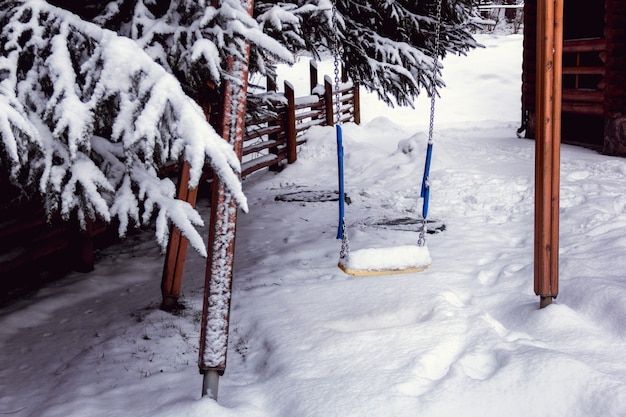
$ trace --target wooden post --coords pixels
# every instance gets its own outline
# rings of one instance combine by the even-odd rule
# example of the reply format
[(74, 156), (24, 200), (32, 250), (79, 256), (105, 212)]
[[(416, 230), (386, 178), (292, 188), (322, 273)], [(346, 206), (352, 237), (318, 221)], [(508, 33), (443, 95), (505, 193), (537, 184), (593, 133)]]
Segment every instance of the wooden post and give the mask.
[[(269, 91), (277, 91), (276, 79), (273, 77), (272, 76), (268, 76), (266, 79), (266, 90)], [(273, 65), (272, 68), (276, 68), (277, 67)]]
[(287, 152), (287, 160), (289, 164), (294, 163), (297, 159), (296, 123), (295, 106), (295, 93), (293, 85), (287, 81), (284, 82), (285, 94), (288, 103), (285, 124), (286, 124), (285, 128)]
[(330, 77), (326, 75), (324, 78), (324, 92), (325, 90), (324, 98), (326, 121), (326, 126), (334, 126), (334, 114), (333, 97), (334, 99), (333, 90), (333, 85)]
[[(272, 91), (276, 92), (277, 88), (276, 79), (269, 77), (267, 79), (267, 88), (266, 86), (267, 91)], [(270, 171), (278, 172), (282, 169), (280, 163), (275, 163), (277, 164), (270, 165), (269, 168)], [(272, 154), (278, 155), (280, 149), (276, 146), (268, 148), (268, 152)], [(268, 140), (277, 140), (279, 136), (277, 133), (272, 133), (268, 135)], [(278, 126), (275, 120), (273, 120), (268, 122), (268, 126)], [(277, 67), (273, 66), (274, 70)]]
[(314, 91), (314, 90), (318, 84), (318, 70), (317, 63), (315, 60), (311, 59), (309, 63), (310, 77), (310, 91), (312, 95)]
[(353, 88), (353, 111), (354, 123), (358, 125), (361, 123), (360, 110), (360, 87), (358, 83), (354, 83)]
[[(238, 205), (231, 193), (214, 174), (208, 242), (210, 246), (207, 262), (205, 281), (199, 352), (199, 369), (203, 376), (202, 395), (217, 398), (219, 377), (225, 371), (227, 352), (235, 246), (236, 226)], [(245, 126), (246, 98), (248, 83), (250, 45), (246, 44), (243, 59), (236, 60), (231, 56), (227, 62), (227, 72), (233, 77), (223, 81), (221, 133), (222, 137), (230, 143), (241, 160)], [(241, 0), (251, 16), (253, 9), (253, 0)]]
[(88, 218), (84, 221), (86, 222), (84, 230), (82, 229), (76, 216), (72, 216), (69, 225), (69, 235), (70, 255), (72, 259), (74, 269), (80, 272), (88, 272), (93, 271), (94, 267), (93, 221)]
[[(178, 228), (173, 226), (171, 230), (170, 238), (166, 252), (161, 285), (162, 297), (161, 309), (168, 311), (174, 310), (179, 307), (178, 299), (181, 292), (185, 261), (188, 247), (188, 240), (183, 236)], [(187, 202), (195, 206), (197, 197), (198, 187), (196, 187), (192, 190), (189, 189), (190, 167), (186, 160), (180, 170), (178, 185), (178, 193), (177, 198)]]
[(559, 211), (560, 162), (561, 95), (562, 81), (562, 34), (563, 0), (538, 0), (537, 27), (537, 81), (536, 110), (535, 193), (534, 288), (536, 295), (540, 296), (540, 308), (549, 305), (558, 294)]

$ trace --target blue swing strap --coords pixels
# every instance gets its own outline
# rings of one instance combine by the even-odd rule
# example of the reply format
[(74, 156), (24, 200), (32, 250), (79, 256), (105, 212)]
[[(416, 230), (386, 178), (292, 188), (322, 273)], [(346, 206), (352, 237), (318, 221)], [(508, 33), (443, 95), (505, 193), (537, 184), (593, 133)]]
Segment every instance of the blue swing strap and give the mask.
[(423, 200), (422, 215), (422, 223), (418, 241), (419, 246), (425, 246), (426, 222), (428, 213), (430, 192), (430, 185), (429, 180), (432, 155), (435, 111), (436, 91), (436, 80), (438, 64), (438, 55), (440, 40), (442, 0), (439, 0), (437, 4), (437, 15), (435, 31), (435, 43), (433, 53), (433, 64), (431, 80), (431, 89), (430, 94), (431, 96), (428, 141), (420, 196)]
[(345, 212), (345, 200), (344, 177), (344, 169), (343, 160), (344, 152), (342, 138), (342, 131), (341, 127), (338, 123), (336, 126), (336, 133), (338, 165), (338, 174), (339, 202), (339, 219), (337, 235), (337, 239), (342, 239), (345, 231), (345, 222), (344, 218)]
[[(340, 74), (339, 63), (341, 52), (340, 41), (338, 31), (335, 29), (334, 38), (334, 46), (333, 50), (334, 54), (334, 99), (335, 113), (332, 118), (335, 119), (338, 163), (339, 200), (339, 220), (338, 224), (337, 239), (342, 239), (342, 244), (340, 258), (347, 258), (349, 251), (349, 243), (347, 235), (345, 220), (345, 200), (344, 177), (344, 155), (343, 140), (341, 124), (341, 99), (339, 91), (340, 89)], [(337, 28), (337, 10), (335, 2), (333, 0), (332, 15), (332, 23), (333, 27)]]

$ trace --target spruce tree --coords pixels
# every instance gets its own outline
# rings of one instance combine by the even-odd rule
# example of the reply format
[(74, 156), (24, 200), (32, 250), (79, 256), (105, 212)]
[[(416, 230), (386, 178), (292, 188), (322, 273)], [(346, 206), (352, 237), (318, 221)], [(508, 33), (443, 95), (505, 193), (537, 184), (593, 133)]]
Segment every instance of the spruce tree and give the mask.
[[(258, 0), (255, 7), (265, 31), (290, 47), (294, 53), (308, 52), (317, 57), (326, 57), (336, 48), (335, 41), (339, 42), (340, 60), (351, 79), (358, 82), (370, 91), (376, 92), (381, 100), (389, 104), (410, 105), (424, 87), (430, 93), (435, 52), (441, 60), (447, 53), (462, 54), (478, 46), (471, 33), (476, 12), (473, 6), (474, 0), (296, 0), (285, 2)], [(441, 29), (439, 51), (434, 51), (437, 17), (437, 4), (441, 1)], [(445, 84), (440, 77), (441, 68), (437, 68), (436, 89)], [(291, 23), (286, 26), (280, 22), (279, 16)], [(333, 5), (336, 9), (336, 21), (333, 23)], [(289, 13), (293, 16), (287, 20), (285, 13)], [(281, 15), (277, 11), (277, 7), (282, 10)]]
[[(206, 257), (206, 249), (195, 227), (203, 223), (201, 217), (188, 203), (175, 199), (175, 186), (169, 179), (159, 177), (159, 169), (166, 164), (186, 160), (191, 166), (191, 186), (196, 185), (207, 161), (245, 209), (246, 204), (238, 175), (240, 166), (234, 151), (209, 125), (201, 108), (188, 93), (212, 80), (219, 82), (223, 57), (239, 53), (247, 41), (264, 42), (287, 59), (291, 56), (274, 41), (263, 34), (237, 1), (226, 0), (219, 9), (204, 7), (197, 2), (180, 2), (168, 10), (173, 18), (153, 32), (149, 32), (152, 11), (137, 14), (136, 23), (129, 27), (140, 35), (135, 40), (106, 29), (42, 0), (7, 0), (0, 3), (0, 171), (27, 196), (40, 195), (48, 214), (59, 213), (66, 219), (75, 214), (83, 226), (87, 219), (119, 220), (119, 234), (124, 235), (129, 227), (156, 222), (157, 241), (164, 247), (167, 242), (170, 222), (176, 225), (198, 251)], [(110, 3), (104, 10), (89, 10), (94, 20), (106, 25), (116, 6)]]
[[(120, 236), (131, 227), (156, 220), (157, 241), (163, 246), (167, 243), (169, 226), (172, 222), (188, 237), (193, 247), (206, 255), (202, 240), (194, 227), (203, 221), (189, 204), (174, 199), (174, 183), (157, 175), (164, 164), (187, 160), (192, 168), (191, 186), (196, 185), (207, 161), (245, 207), (245, 201), (238, 178), (239, 164), (231, 148), (210, 127), (200, 106), (209, 91), (218, 92), (228, 57), (241, 58), (247, 42), (251, 45), (250, 72), (272, 76), (276, 62), (291, 62), (294, 55), (306, 54), (326, 58), (337, 46), (349, 76), (390, 104), (409, 105), (424, 87), (430, 90), (434, 54), (464, 53), (477, 45), (471, 36), (472, 0), (298, 0), (284, 1), (256, 0), (254, 17), (248, 16), (240, 0), (92, 0), (77, 2), (72, 0), (6, 0), (0, 3), (0, 175), (5, 175), (27, 195), (41, 194), (48, 214), (59, 212), (65, 219), (74, 213), (83, 224), (89, 218), (118, 219)], [(440, 50), (434, 51), (437, 1), (443, 1)], [(444, 85), (442, 78), (436, 77), (436, 88)]]

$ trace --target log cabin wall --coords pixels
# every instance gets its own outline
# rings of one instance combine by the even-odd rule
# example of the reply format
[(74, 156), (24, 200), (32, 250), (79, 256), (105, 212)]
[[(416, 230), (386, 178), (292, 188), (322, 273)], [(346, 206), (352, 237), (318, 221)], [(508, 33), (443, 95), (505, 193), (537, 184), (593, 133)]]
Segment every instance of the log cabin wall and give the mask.
[[(602, 2), (590, 2), (582, 0), (567, 0), (564, 5), (563, 88), (562, 117), (562, 138), (564, 142), (584, 145), (608, 154), (626, 156), (626, 96), (624, 91), (626, 68), (626, 44), (625, 39), (626, 17), (626, 0), (606, 0)], [(535, 138), (535, 106), (536, 30), (537, 0), (525, 1), (524, 16), (524, 45), (522, 83), (522, 120), (525, 137)]]
[(522, 127), (519, 129), (525, 129), (525, 138), (535, 138), (535, 102), (536, 94), (535, 90), (536, 84), (536, 45), (537, 39), (536, 35), (537, 27), (537, 5), (536, 0), (527, 0), (524, 6), (523, 50), (522, 73)]
[(615, 155), (626, 156), (626, 0), (606, 0), (607, 13), (605, 19), (606, 55), (606, 74), (605, 78), (606, 88), (606, 93), (604, 105), (605, 116), (604, 139), (604, 152)]

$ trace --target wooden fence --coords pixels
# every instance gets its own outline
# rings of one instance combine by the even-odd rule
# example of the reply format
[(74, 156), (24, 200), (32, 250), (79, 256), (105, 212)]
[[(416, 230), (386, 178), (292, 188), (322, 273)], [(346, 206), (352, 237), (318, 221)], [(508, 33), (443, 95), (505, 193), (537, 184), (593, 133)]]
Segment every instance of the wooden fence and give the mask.
[(10, 184), (6, 178), (0, 178), (0, 302), (8, 294), (27, 291), (56, 275), (72, 270), (85, 271), (93, 270), (94, 260), (93, 248), (94, 240), (102, 241), (105, 237), (107, 229), (105, 223), (100, 221), (89, 222), (86, 230), (80, 230), (77, 220), (63, 221), (58, 215), (48, 220), (41, 202), (35, 201), (21, 201), (18, 190)]
[[(41, 203), (19, 201), (19, 192), (4, 178), (0, 178), (0, 301), (7, 294), (19, 287), (29, 287), (50, 276), (49, 269), (60, 265), (67, 269), (88, 271), (93, 268), (94, 260), (93, 247), (101, 242), (108, 242), (114, 234), (102, 221), (90, 222), (86, 231), (81, 231), (76, 221), (63, 221), (57, 218), (48, 221)], [(318, 125), (334, 125), (333, 102), (335, 94), (329, 77), (324, 77), (324, 83), (318, 85), (316, 63), (310, 62), (311, 95), (296, 98), (293, 86), (289, 82), (285, 82), (283, 97), (276, 106), (268, 107), (261, 112), (267, 116), (247, 119), (243, 156), (242, 173), (244, 177), (267, 167), (277, 170), (285, 163), (294, 163), (297, 158), (297, 147), (305, 141), (304, 134), (308, 128)], [(344, 80), (340, 85), (339, 92), (342, 123), (350, 121), (360, 123), (358, 86)], [(164, 171), (166, 175), (177, 177), (179, 167), (173, 166)]]
[[(340, 115), (338, 120), (342, 123), (349, 122), (360, 123), (360, 106), (359, 87), (346, 79), (345, 72), (337, 92), (333, 87), (333, 82), (329, 76), (325, 76), (322, 84), (318, 84), (318, 69), (315, 61), (311, 61), (309, 66), (310, 76), (310, 95), (295, 98), (294, 86), (286, 80), (284, 84), (283, 100), (270, 109), (269, 104), (258, 113), (266, 115), (262, 117), (247, 116), (243, 152), (242, 176), (246, 176), (261, 169), (268, 167), (272, 170), (279, 170), (282, 162), (293, 163), (297, 158), (297, 147), (304, 142), (304, 134), (310, 127), (319, 125), (326, 126), (333, 126), (337, 116), (333, 114), (336, 107), (334, 99), (338, 93), (340, 104)], [(268, 89), (275, 88), (270, 81)]]

